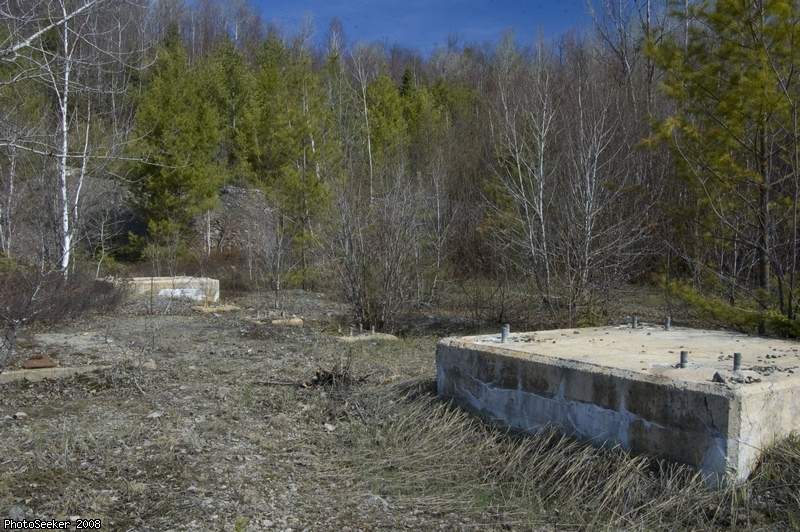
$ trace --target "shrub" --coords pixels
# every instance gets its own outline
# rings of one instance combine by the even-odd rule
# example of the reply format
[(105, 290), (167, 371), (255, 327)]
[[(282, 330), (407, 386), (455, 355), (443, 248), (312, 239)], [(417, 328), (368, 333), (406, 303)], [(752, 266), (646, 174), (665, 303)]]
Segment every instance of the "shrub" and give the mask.
[(334, 272), (334, 279), (343, 297), (350, 307), (355, 321), (367, 327), (375, 326), (379, 329), (391, 328), (399, 315), (412, 309), (419, 301), (420, 291), (417, 284), (417, 274), (420, 239), (419, 201), (417, 195), (399, 182), (385, 196), (372, 198), (367, 205), (352, 201), (345, 193), (340, 196), (338, 207), (339, 216), (330, 239), (331, 264)]
[(14, 356), (17, 335), (20, 329), (38, 322), (52, 323), (75, 318), (90, 311), (107, 311), (118, 305), (124, 296), (124, 288), (105, 281), (96, 280), (93, 273), (87, 270), (79, 269), (65, 277), (60, 271), (44, 271), (33, 265), (15, 262), (5, 261), (0, 270), (0, 328), (3, 334), (0, 350), (0, 370), (4, 367), (10, 358)]

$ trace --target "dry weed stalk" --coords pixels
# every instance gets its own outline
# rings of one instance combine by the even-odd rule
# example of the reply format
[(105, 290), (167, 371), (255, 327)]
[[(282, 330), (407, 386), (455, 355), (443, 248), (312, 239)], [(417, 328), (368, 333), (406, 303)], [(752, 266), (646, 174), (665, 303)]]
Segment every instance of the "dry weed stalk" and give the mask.
[(701, 474), (687, 466), (631, 454), (619, 448), (597, 448), (562, 435), (552, 428), (533, 435), (521, 435), (486, 424), (467, 412), (408, 385), (390, 392), (362, 391), (357, 400), (361, 419), (367, 420), (365, 424), (354, 424), (343, 466), (351, 468), (367, 489), (380, 491), (402, 504), (435, 512), (461, 511), (482, 514), (486, 520), (525, 528), (547, 523), (562, 527), (588, 529), (711, 529), (755, 526), (769, 516), (769, 522), (796, 526), (800, 519), (800, 438), (793, 438), (768, 451), (755, 475), (745, 484), (716, 490), (708, 487)]

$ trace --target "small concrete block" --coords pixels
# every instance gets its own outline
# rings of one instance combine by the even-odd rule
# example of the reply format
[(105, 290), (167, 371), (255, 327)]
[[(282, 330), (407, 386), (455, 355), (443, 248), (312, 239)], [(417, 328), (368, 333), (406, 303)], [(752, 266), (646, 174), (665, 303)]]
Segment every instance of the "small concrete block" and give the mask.
[(187, 299), (200, 302), (215, 303), (219, 301), (219, 280), (203, 277), (176, 276), (174, 277), (138, 277), (121, 280), (130, 286), (134, 294), (141, 296), (180, 299)]
[(43, 355), (39, 356), (33, 357), (23, 362), (22, 365), (23, 368), (28, 370), (35, 369), (39, 369), (54, 368), (58, 366), (58, 363), (47, 355)]
[(386, 333), (368, 333), (364, 334), (359, 334), (352, 336), (340, 336), (336, 337), (340, 342), (351, 343), (369, 341), (394, 341), (398, 340), (398, 337), (394, 335)]
[[(756, 465), (762, 450), (800, 428), (800, 377), (793, 373), (800, 364), (797, 342), (752, 337), (730, 332), (675, 328), (669, 330), (640, 324), (640, 328), (620, 327), (586, 328), (578, 335), (559, 330), (512, 334), (502, 345), (496, 335), (443, 339), (437, 347), (437, 384), (439, 396), (450, 398), (492, 421), (531, 433), (552, 424), (563, 432), (600, 446), (617, 445), (632, 452), (649, 454), (698, 467), (715, 484), (728, 476), (744, 481)], [(733, 372), (733, 362), (719, 353), (742, 352), (742, 370)], [(677, 366), (675, 352), (690, 351), (690, 362), (685, 369)], [(777, 356), (766, 365), (758, 360), (768, 351)], [(607, 341), (597, 342), (600, 335)]]
[(224, 304), (222, 305), (194, 306), (192, 308), (192, 310), (205, 314), (211, 314), (228, 312), (232, 312), (242, 310), (238, 306), (231, 304)]
[(3, 384), (20, 381), (36, 382), (48, 379), (66, 378), (74, 375), (90, 373), (110, 368), (112, 366), (81, 366), (79, 367), (62, 367), (22, 370), (3, 371), (0, 375), (0, 384)]
[(304, 325), (304, 321), (302, 318), (295, 317), (291, 318), (274, 319), (271, 321), (272, 325), (281, 326), (298, 326), (302, 327)]

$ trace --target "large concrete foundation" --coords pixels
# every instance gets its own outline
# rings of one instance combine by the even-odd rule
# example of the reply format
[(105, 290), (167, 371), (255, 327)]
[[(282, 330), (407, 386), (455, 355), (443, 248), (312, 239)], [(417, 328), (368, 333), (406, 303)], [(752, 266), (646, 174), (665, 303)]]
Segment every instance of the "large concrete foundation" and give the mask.
[(151, 297), (186, 299), (208, 303), (214, 303), (219, 301), (219, 282), (216, 278), (177, 276), (175, 277), (135, 277), (127, 280), (130, 284), (132, 291), (136, 294)]
[[(505, 343), (498, 335), (442, 339), (437, 350), (438, 395), (450, 398), (493, 421), (530, 433), (549, 425), (597, 445), (618, 445), (633, 452), (645, 453), (692, 465), (718, 480), (730, 474), (739, 480), (745, 479), (756, 465), (761, 450), (800, 427), (800, 343), (760, 338), (735, 333), (677, 328), (665, 332), (662, 327), (611, 327), (546, 331), (510, 335)], [(733, 371), (734, 352), (742, 354), (741, 370)], [(686, 351), (688, 359), (684, 368), (680, 364), (680, 351)]]

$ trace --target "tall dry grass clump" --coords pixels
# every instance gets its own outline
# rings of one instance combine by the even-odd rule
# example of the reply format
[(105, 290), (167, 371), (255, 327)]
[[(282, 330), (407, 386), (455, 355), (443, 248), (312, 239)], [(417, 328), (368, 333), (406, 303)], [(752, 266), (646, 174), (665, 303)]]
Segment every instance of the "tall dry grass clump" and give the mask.
[(794, 437), (768, 451), (750, 481), (713, 490), (693, 468), (649, 457), (632, 455), (619, 448), (597, 448), (546, 429), (534, 435), (516, 434), (485, 423), (473, 415), (417, 387), (411, 390), (395, 388), (389, 392), (364, 392), (355, 403), (362, 423), (352, 423), (344, 460), (370, 491), (410, 506), (435, 512), (463, 512), (486, 521), (486, 525), (531, 528), (544, 524), (561, 528), (662, 530), (797, 527), (800, 521), (800, 438)]

